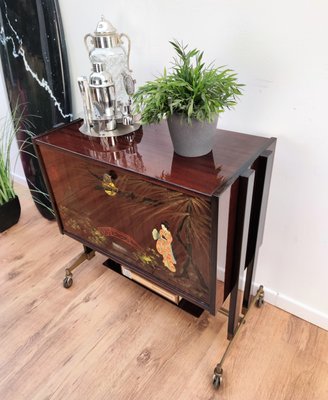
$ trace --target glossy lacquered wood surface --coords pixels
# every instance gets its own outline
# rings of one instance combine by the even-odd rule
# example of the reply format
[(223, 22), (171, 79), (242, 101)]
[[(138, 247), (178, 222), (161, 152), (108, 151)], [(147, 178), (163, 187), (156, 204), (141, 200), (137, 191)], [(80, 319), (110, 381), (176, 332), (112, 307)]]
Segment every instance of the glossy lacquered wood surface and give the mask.
[(107, 255), (119, 263), (126, 266), (152, 281), (174, 292), (206, 309), (210, 309), (211, 240), (214, 234), (211, 218), (211, 203), (208, 197), (190, 195), (155, 184), (136, 175), (112, 166), (109, 171), (108, 166), (76, 156), (70, 152), (61, 152), (52, 147), (40, 145), (40, 152), (51, 187), (51, 191), (63, 232), (79, 240), (88, 246)]
[(38, 137), (37, 142), (49, 145), (72, 152), (83, 157), (91, 158), (130, 171), (173, 185), (207, 195), (212, 195), (221, 191), (235, 178), (253, 163), (258, 156), (276, 140), (272, 138), (267, 138), (249, 135), (228, 131), (218, 130), (216, 137), (213, 151), (205, 156), (191, 158), (181, 157), (174, 153), (166, 121), (158, 125), (145, 126), (141, 128), (133, 135), (121, 137), (117, 139), (89, 137), (79, 132), (79, 128), (83, 121), (79, 120)]

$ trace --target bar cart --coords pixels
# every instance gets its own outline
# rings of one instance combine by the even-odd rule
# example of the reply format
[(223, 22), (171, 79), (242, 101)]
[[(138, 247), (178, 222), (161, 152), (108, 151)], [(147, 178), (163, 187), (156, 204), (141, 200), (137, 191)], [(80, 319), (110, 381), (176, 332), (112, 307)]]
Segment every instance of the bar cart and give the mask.
[[(55, 211), (60, 231), (80, 242), (84, 247), (83, 253), (67, 268), (63, 283), (68, 289), (73, 283), (72, 271), (83, 261), (92, 257), (95, 251), (102, 253), (117, 265), (122, 266), (124, 275), (137, 278), (152, 290), (156, 288), (177, 304), (191, 304), (214, 315), (220, 311), (228, 315), (228, 340), (232, 341), (244, 321), (244, 317), (253, 302), (261, 307), (265, 291), (260, 287), (254, 297), (253, 280), (263, 233), (276, 139), (249, 135), (230, 131), (218, 130), (213, 151), (205, 156), (192, 158), (181, 157), (174, 153), (170, 139), (166, 122), (155, 126), (140, 127), (136, 132), (115, 138), (86, 136), (79, 131), (82, 121), (78, 120), (37, 137), (34, 142)], [(226, 352), (214, 370), (213, 385), (218, 389), (222, 380), (222, 367)], [(228, 307), (222, 310), (222, 305), (228, 302)]]

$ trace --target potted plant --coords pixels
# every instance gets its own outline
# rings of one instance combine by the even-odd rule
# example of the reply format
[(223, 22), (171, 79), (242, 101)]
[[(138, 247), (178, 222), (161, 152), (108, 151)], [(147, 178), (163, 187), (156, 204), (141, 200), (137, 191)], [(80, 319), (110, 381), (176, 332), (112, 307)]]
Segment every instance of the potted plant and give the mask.
[(215, 67), (212, 63), (206, 66), (203, 60), (203, 52), (197, 49), (189, 50), (177, 41), (169, 42), (174, 48), (176, 55), (173, 59), (173, 65), (169, 74), (164, 68), (164, 74), (152, 81), (147, 83), (139, 88), (134, 96), (135, 111), (140, 114), (142, 124), (158, 123), (163, 119), (167, 119), (168, 124), (175, 152), (179, 155), (193, 157), (208, 154), (212, 149), (219, 114), (235, 105), (243, 85), (238, 83), (236, 75), (232, 70), (222, 67)]
[(16, 137), (16, 133), (21, 129), (24, 129), (22, 125), (24, 108), (23, 110), (18, 104), (11, 113), (0, 120), (0, 232), (3, 232), (18, 222), (21, 210), (19, 200), (14, 190), (13, 181), (11, 174), (10, 152), (12, 144)]

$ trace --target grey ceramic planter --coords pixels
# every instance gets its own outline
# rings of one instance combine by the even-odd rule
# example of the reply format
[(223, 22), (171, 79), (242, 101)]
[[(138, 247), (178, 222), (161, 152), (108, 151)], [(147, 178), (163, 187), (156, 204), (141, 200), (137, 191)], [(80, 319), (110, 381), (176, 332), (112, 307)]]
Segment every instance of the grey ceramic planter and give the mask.
[(198, 157), (209, 153), (213, 147), (214, 138), (216, 133), (217, 119), (212, 123), (202, 122), (193, 119), (191, 124), (188, 123), (185, 117), (178, 114), (174, 114), (168, 118), (167, 121), (174, 149), (175, 152), (179, 155), (187, 157)]

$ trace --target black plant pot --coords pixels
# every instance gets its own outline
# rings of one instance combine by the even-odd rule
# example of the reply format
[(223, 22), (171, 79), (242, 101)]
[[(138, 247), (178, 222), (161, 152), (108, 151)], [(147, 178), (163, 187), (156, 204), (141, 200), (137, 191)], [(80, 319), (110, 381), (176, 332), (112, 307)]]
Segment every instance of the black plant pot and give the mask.
[(21, 209), (19, 199), (16, 195), (15, 198), (14, 198), (10, 200), (6, 203), (0, 206), (0, 232), (3, 232), (9, 228), (17, 223), (20, 217), (21, 211)]

